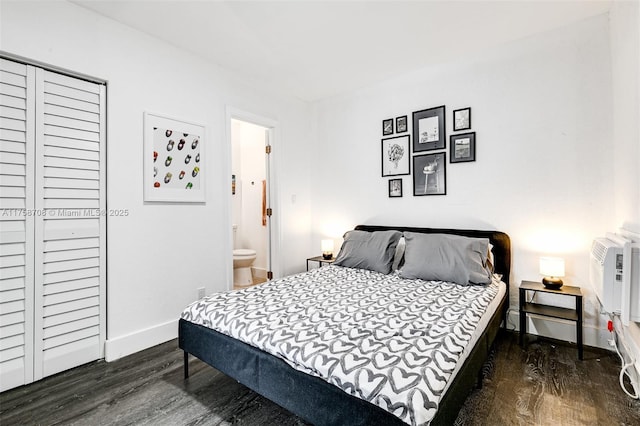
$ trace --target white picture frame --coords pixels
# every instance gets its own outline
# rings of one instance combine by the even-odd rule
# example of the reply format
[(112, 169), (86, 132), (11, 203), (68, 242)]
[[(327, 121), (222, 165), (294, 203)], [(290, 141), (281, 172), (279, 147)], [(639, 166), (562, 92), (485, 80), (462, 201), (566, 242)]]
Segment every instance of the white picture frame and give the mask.
[(205, 126), (198, 124), (180, 120), (148, 112), (144, 112), (144, 154), (143, 168), (144, 202), (205, 203), (205, 175), (206, 171), (205, 162)]

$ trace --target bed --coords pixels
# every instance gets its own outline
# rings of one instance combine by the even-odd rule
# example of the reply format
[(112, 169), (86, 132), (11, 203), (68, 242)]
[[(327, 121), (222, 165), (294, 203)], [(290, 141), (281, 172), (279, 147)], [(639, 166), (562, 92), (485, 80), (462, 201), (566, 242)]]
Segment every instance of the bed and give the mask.
[[(481, 384), (481, 370), (506, 314), (509, 299), (510, 239), (504, 232), (491, 231), (359, 225), (346, 239), (335, 263), (342, 263), (283, 278), (250, 289), (213, 295), (187, 307), (179, 320), (179, 346), (184, 352), (184, 374), (187, 379), (189, 355), (194, 356), (309, 422), (318, 425), (356, 425), (453, 424), (461, 407), (474, 386)], [(488, 241), (490, 250), (485, 259), (491, 270), (489, 281), (479, 285), (459, 285), (445, 280), (414, 278), (411, 269), (424, 255), (419, 248), (432, 257), (442, 249), (433, 246), (434, 237), (439, 245), (451, 238), (470, 240), (475, 248), (479, 241)], [(398, 232), (402, 237), (394, 244), (376, 242), (395, 262), (387, 273), (348, 265), (362, 249), (356, 235), (396, 238)], [(467, 267), (454, 262), (450, 268), (457, 275)], [(446, 299), (455, 299), (455, 304), (444, 308)], [(400, 255), (405, 264), (396, 265)], [(449, 328), (450, 336), (440, 331)], [(428, 299), (433, 304), (425, 308)]]

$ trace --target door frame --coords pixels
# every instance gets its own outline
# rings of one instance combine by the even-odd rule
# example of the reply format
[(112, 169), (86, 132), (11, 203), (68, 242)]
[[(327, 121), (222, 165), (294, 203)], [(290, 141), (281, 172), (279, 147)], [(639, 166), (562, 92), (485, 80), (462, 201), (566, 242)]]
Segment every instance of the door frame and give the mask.
[[(232, 135), (231, 120), (234, 119), (254, 124), (266, 128), (268, 132), (268, 140), (272, 150), (268, 157), (269, 163), (267, 181), (269, 207), (273, 209), (273, 214), (269, 219), (268, 231), (270, 234), (268, 239), (269, 243), (269, 255), (270, 263), (267, 268), (273, 272), (273, 279), (281, 276), (281, 266), (280, 247), (281, 241), (280, 208), (277, 179), (277, 166), (279, 139), (278, 122), (273, 119), (227, 105), (225, 121), (226, 135), (226, 148), (227, 152), (225, 165), (227, 188), (231, 188), (232, 160)], [(225, 224), (227, 235), (227, 286), (227, 290), (233, 289), (233, 253), (232, 208), (232, 194), (230, 190), (226, 192), (227, 203)]]

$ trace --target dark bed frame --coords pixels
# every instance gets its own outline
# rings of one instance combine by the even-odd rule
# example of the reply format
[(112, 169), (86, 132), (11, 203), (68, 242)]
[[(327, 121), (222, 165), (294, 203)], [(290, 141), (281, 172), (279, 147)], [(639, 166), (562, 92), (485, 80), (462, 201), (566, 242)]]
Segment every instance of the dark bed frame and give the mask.
[[(319, 378), (300, 372), (278, 358), (254, 347), (208, 328), (179, 319), (179, 347), (184, 350), (184, 374), (186, 379), (189, 374), (189, 353), (314, 425), (405, 425), (400, 419), (379, 407), (349, 394)], [(495, 262), (495, 272), (501, 274), (507, 286), (507, 292), (486, 328), (440, 402), (439, 409), (431, 423), (433, 425), (452, 425), (473, 387), (481, 385), (482, 367), (488, 356), (501, 324), (506, 317), (509, 301), (509, 282), (511, 259), (510, 239), (505, 233), (493, 231), (359, 225), (354, 229), (366, 231), (394, 230), (427, 233), (452, 234), (473, 237), (488, 238), (492, 243)]]

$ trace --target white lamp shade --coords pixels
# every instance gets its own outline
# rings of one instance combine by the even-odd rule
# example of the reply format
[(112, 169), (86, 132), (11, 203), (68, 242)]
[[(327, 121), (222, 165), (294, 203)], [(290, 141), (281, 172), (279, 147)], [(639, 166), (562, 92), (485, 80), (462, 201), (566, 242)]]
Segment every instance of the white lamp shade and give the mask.
[(555, 257), (540, 257), (540, 274), (549, 277), (563, 277), (565, 274), (565, 263), (563, 258)]
[(334, 245), (334, 241), (331, 239), (324, 239), (322, 240), (321, 241), (321, 249), (323, 254), (326, 254), (333, 253)]

